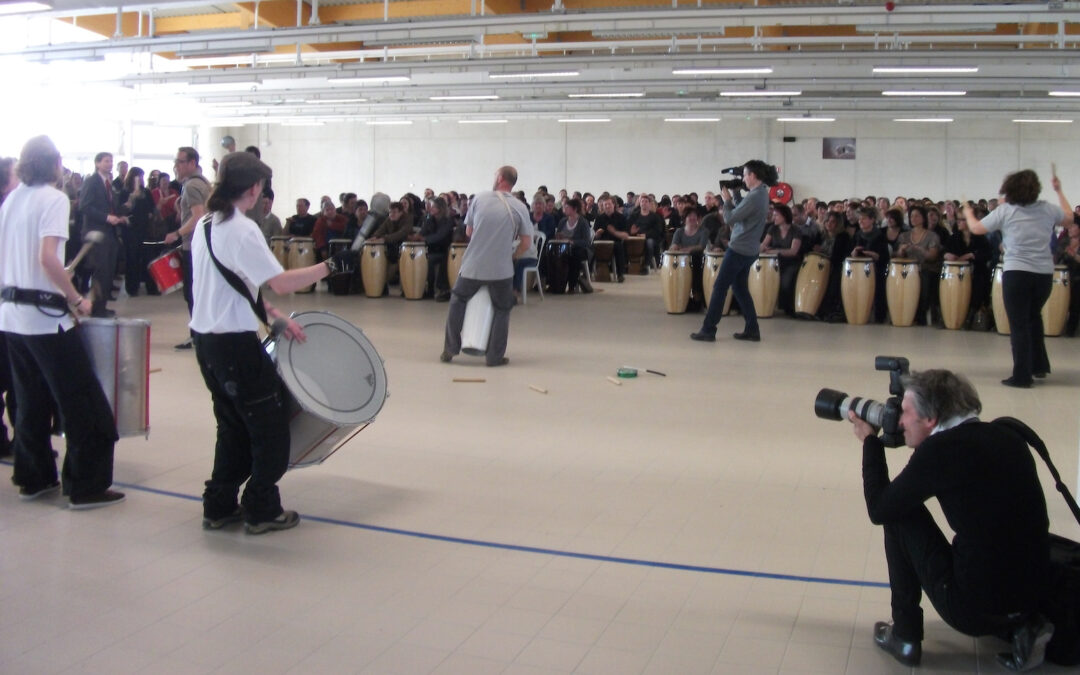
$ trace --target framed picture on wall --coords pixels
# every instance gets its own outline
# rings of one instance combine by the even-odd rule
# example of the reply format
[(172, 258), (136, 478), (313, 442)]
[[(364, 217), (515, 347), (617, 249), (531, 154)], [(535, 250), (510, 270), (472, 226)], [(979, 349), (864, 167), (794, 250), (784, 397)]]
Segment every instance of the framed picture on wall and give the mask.
[(823, 138), (822, 159), (831, 160), (854, 160), (856, 157), (856, 138), (825, 137)]

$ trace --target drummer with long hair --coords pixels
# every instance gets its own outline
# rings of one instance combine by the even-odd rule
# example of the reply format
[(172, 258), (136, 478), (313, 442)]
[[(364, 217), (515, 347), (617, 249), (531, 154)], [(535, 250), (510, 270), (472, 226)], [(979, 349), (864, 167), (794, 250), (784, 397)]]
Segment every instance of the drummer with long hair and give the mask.
[[(243, 520), (249, 535), (292, 528), (300, 522), (298, 513), (282, 509), (277, 483), (287, 470), (290, 448), (289, 418), (285, 404), (285, 387), (258, 336), (259, 322), (273, 319), (276, 330), (291, 339), (306, 340), (302, 328), (262, 298), (258, 289), (266, 283), (276, 294), (286, 294), (316, 283), (330, 274), (336, 258), (307, 267), (284, 271), (268, 247), (257, 224), (244, 215), (258, 200), (272, 170), (252, 153), (234, 152), (223, 158), (207, 206), (208, 216), (199, 220), (191, 239), (194, 277), (193, 310), (190, 325), (200, 370), (211, 395), (217, 427), (214, 467), (203, 494), (203, 528), (215, 530)], [(238, 501), (240, 486), (245, 484), (243, 495)]]
[(1041, 184), (1036, 173), (1028, 168), (1006, 176), (1000, 190), (1005, 202), (980, 220), (970, 204), (964, 205), (964, 216), (972, 233), (980, 235), (1000, 230), (1004, 247), (1002, 286), (1005, 309), (1009, 321), (1013, 363), (1012, 375), (1001, 383), (1009, 387), (1030, 388), (1034, 378), (1042, 378), (1050, 373), (1050, 365), (1045, 346), (1041, 309), (1051, 293), (1054, 267), (1050, 244), (1057, 224), (1066, 227), (1073, 221), (1070, 204), (1063, 193), (1058, 176), (1053, 176), (1052, 185), (1059, 198), (1059, 205), (1038, 200)]

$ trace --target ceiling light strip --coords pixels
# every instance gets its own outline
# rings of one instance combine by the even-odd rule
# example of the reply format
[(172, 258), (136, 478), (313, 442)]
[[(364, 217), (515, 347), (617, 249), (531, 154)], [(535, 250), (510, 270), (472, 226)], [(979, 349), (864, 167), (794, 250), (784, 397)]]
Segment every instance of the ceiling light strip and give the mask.
[(910, 123), (949, 123), (955, 120), (952, 118), (894, 118), (893, 122)]
[(1071, 119), (1013, 119), (1011, 122), (1025, 124), (1068, 124), (1074, 121)]
[(601, 93), (579, 94), (568, 94), (567, 97), (574, 99), (583, 99), (624, 98), (639, 98), (645, 95), (643, 92), (626, 92), (624, 93)]
[(887, 90), (881, 92), (883, 96), (888, 96), (901, 97), (905, 96), (912, 97), (934, 97), (957, 96), (965, 96), (967, 92), (959, 90)]
[(501, 97), (497, 95), (491, 94), (485, 95), (455, 95), (433, 96), (429, 97), (429, 100), (434, 101), (466, 101), (489, 100), (497, 100)]
[(561, 118), (556, 121), (563, 123), (606, 123), (612, 120), (609, 118)]
[(519, 79), (542, 78), (576, 77), (580, 75), (580, 71), (560, 71), (556, 72), (528, 72), (506, 73), (489, 73), (489, 79)]
[(779, 122), (832, 122), (837, 121), (832, 117), (780, 117), (775, 119)]
[(754, 91), (721, 91), (719, 95), (723, 97), (777, 97), (798, 96), (802, 95), (802, 90), (796, 90), (785, 91), (781, 90), (756, 90)]
[(681, 123), (699, 123), (718, 122), (722, 119), (718, 117), (700, 117), (694, 118), (682, 117), (680, 118), (664, 118), (664, 122)]
[(695, 68), (675, 69), (671, 70), (673, 75), (764, 75), (773, 73), (773, 68), (769, 67), (759, 67), (757, 68)]

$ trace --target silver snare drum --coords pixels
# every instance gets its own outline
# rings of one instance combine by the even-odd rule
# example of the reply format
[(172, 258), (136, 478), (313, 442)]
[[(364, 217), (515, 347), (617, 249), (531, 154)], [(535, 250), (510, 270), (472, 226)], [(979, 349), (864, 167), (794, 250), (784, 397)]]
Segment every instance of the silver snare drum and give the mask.
[(322, 463), (374, 419), (381, 409), (388, 394), (386, 373), (381, 357), (360, 329), (332, 313), (313, 311), (292, 315), (302, 327), (308, 339), (303, 343), (280, 336), (266, 341), (265, 346), (287, 387), (290, 422), (290, 468), (298, 468)]
[(80, 336), (90, 359), (95, 374), (111, 407), (119, 436), (149, 436), (149, 357), (150, 321), (138, 319), (89, 318), (79, 320)]

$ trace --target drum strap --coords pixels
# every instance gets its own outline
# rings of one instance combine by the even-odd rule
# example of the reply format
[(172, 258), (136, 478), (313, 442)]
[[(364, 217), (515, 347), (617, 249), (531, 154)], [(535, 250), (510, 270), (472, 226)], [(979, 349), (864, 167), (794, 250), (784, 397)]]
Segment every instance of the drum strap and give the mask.
[(211, 241), (211, 228), (212, 214), (208, 214), (202, 221), (204, 229), (207, 249), (211, 258), (218, 270), (226, 281), (231, 286), (249, 302), (255, 314), (265, 325), (270, 326), (267, 314), (263, 303), (260, 289), (257, 298), (253, 299), (249, 290), (237, 274), (223, 265), (214, 254)]
[[(62, 313), (56, 317), (65, 315), (69, 310), (68, 303), (63, 295), (48, 291), (33, 289), (25, 289), (11, 286), (0, 289), (0, 300), (21, 304), (33, 305), (39, 309), (45, 308), (58, 310)], [(49, 317), (53, 315), (46, 313)]]

